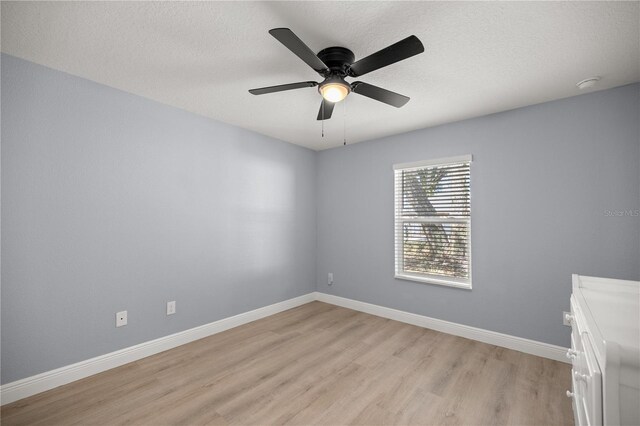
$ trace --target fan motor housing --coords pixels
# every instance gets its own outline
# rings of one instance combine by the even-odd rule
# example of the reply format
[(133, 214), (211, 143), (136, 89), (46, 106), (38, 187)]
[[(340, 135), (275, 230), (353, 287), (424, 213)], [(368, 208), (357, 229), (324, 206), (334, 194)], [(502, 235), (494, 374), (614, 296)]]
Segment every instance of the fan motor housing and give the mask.
[(318, 58), (329, 68), (332, 74), (346, 75), (348, 67), (355, 62), (355, 56), (351, 50), (343, 47), (330, 47), (322, 50), (317, 54)]

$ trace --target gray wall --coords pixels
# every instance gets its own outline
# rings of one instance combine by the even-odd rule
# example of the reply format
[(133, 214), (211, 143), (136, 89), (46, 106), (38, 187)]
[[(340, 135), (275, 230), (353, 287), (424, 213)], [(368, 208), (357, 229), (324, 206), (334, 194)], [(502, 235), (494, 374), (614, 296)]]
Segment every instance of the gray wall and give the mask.
[[(315, 184), (315, 152), (227, 125), (2, 54), (2, 298), (1, 313), (2, 379), (5, 383), (310, 292), (315, 290), (316, 233)], [(115, 329), (115, 311), (129, 311), (129, 326)], [(177, 315), (165, 316), (166, 301), (177, 300)]]
[[(639, 85), (631, 85), (608, 90), (325, 151), (318, 153), (318, 248), (317, 287), (319, 291), (566, 347), (569, 343), (569, 329), (562, 325), (561, 311), (568, 310), (572, 273), (627, 279), (640, 279), (640, 217), (607, 217), (605, 211), (640, 209), (640, 178)], [(472, 153), (472, 231), (473, 291), (394, 279), (393, 190), (392, 164), (453, 156)], [(335, 281), (332, 287), (327, 286), (327, 272), (333, 272)]]
[[(633, 85), (317, 153), (198, 116), (2, 54), (2, 301), (1, 308), (2, 384), (316, 290), (567, 347), (569, 330), (561, 325), (561, 311), (568, 308), (570, 273), (640, 279), (640, 217), (606, 217), (605, 211), (640, 209), (640, 172), (639, 87)], [(393, 279), (393, 163), (473, 153), (472, 182), (473, 291), (462, 290)], [(114, 312), (129, 310), (129, 325), (116, 330)], [(178, 314), (166, 317), (165, 302), (176, 299)], [(326, 285), (326, 272), (334, 272), (335, 285)]]

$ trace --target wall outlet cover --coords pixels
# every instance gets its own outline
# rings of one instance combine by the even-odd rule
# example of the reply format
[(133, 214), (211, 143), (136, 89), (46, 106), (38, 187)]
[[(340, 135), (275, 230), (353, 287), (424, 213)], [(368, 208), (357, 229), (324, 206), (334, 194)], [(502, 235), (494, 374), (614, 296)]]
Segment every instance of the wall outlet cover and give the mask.
[(116, 327), (120, 327), (128, 325), (127, 324), (128, 319), (127, 316), (127, 311), (116, 312)]
[(328, 272), (328, 277), (327, 281), (328, 285), (332, 285), (334, 281), (333, 275), (334, 274), (330, 272), (329, 274)]
[(166, 314), (168, 315), (172, 315), (176, 313), (176, 301), (171, 301), (167, 302), (167, 309)]

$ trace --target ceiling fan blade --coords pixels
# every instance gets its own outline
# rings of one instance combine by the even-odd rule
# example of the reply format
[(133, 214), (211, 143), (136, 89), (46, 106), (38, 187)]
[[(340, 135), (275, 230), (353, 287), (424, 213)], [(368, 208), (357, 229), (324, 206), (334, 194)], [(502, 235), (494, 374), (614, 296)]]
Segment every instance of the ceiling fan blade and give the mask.
[(276, 28), (270, 30), (269, 33), (317, 72), (321, 73), (328, 70), (328, 68), (305, 43), (300, 40), (289, 28)]
[[(324, 120), (329, 119), (331, 118), (335, 103), (329, 102), (323, 99), (318, 113), (317, 120)], [(324, 107), (324, 111), (323, 113), (323, 109)]]
[(372, 85), (362, 82), (355, 82), (351, 84), (353, 92), (370, 98), (393, 106), (399, 108), (405, 105), (410, 99), (409, 97)]
[(303, 82), (272, 86), (254, 89), (250, 89), (249, 92), (254, 95), (259, 95), (277, 92), (308, 87), (313, 87), (319, 84), (313, 81), (312, 81)]
[(414, 34), (398, 42), (353, 63), (349, 69), (349, 75), (354, 77), (361, 76), (367, 73), (392, 64), (418, 54), (424, 52), (424, 47), (420, 40)]

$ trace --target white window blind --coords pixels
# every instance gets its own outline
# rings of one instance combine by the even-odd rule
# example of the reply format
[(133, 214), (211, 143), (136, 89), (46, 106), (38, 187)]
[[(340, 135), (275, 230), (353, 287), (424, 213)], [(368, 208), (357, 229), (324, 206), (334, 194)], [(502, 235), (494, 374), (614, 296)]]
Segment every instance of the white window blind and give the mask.
[(470, 175), (471, 155), (437, 160), (394, 165), (395, 197), (395, 276), (400, 278), (471, 289), (471, 214)]

